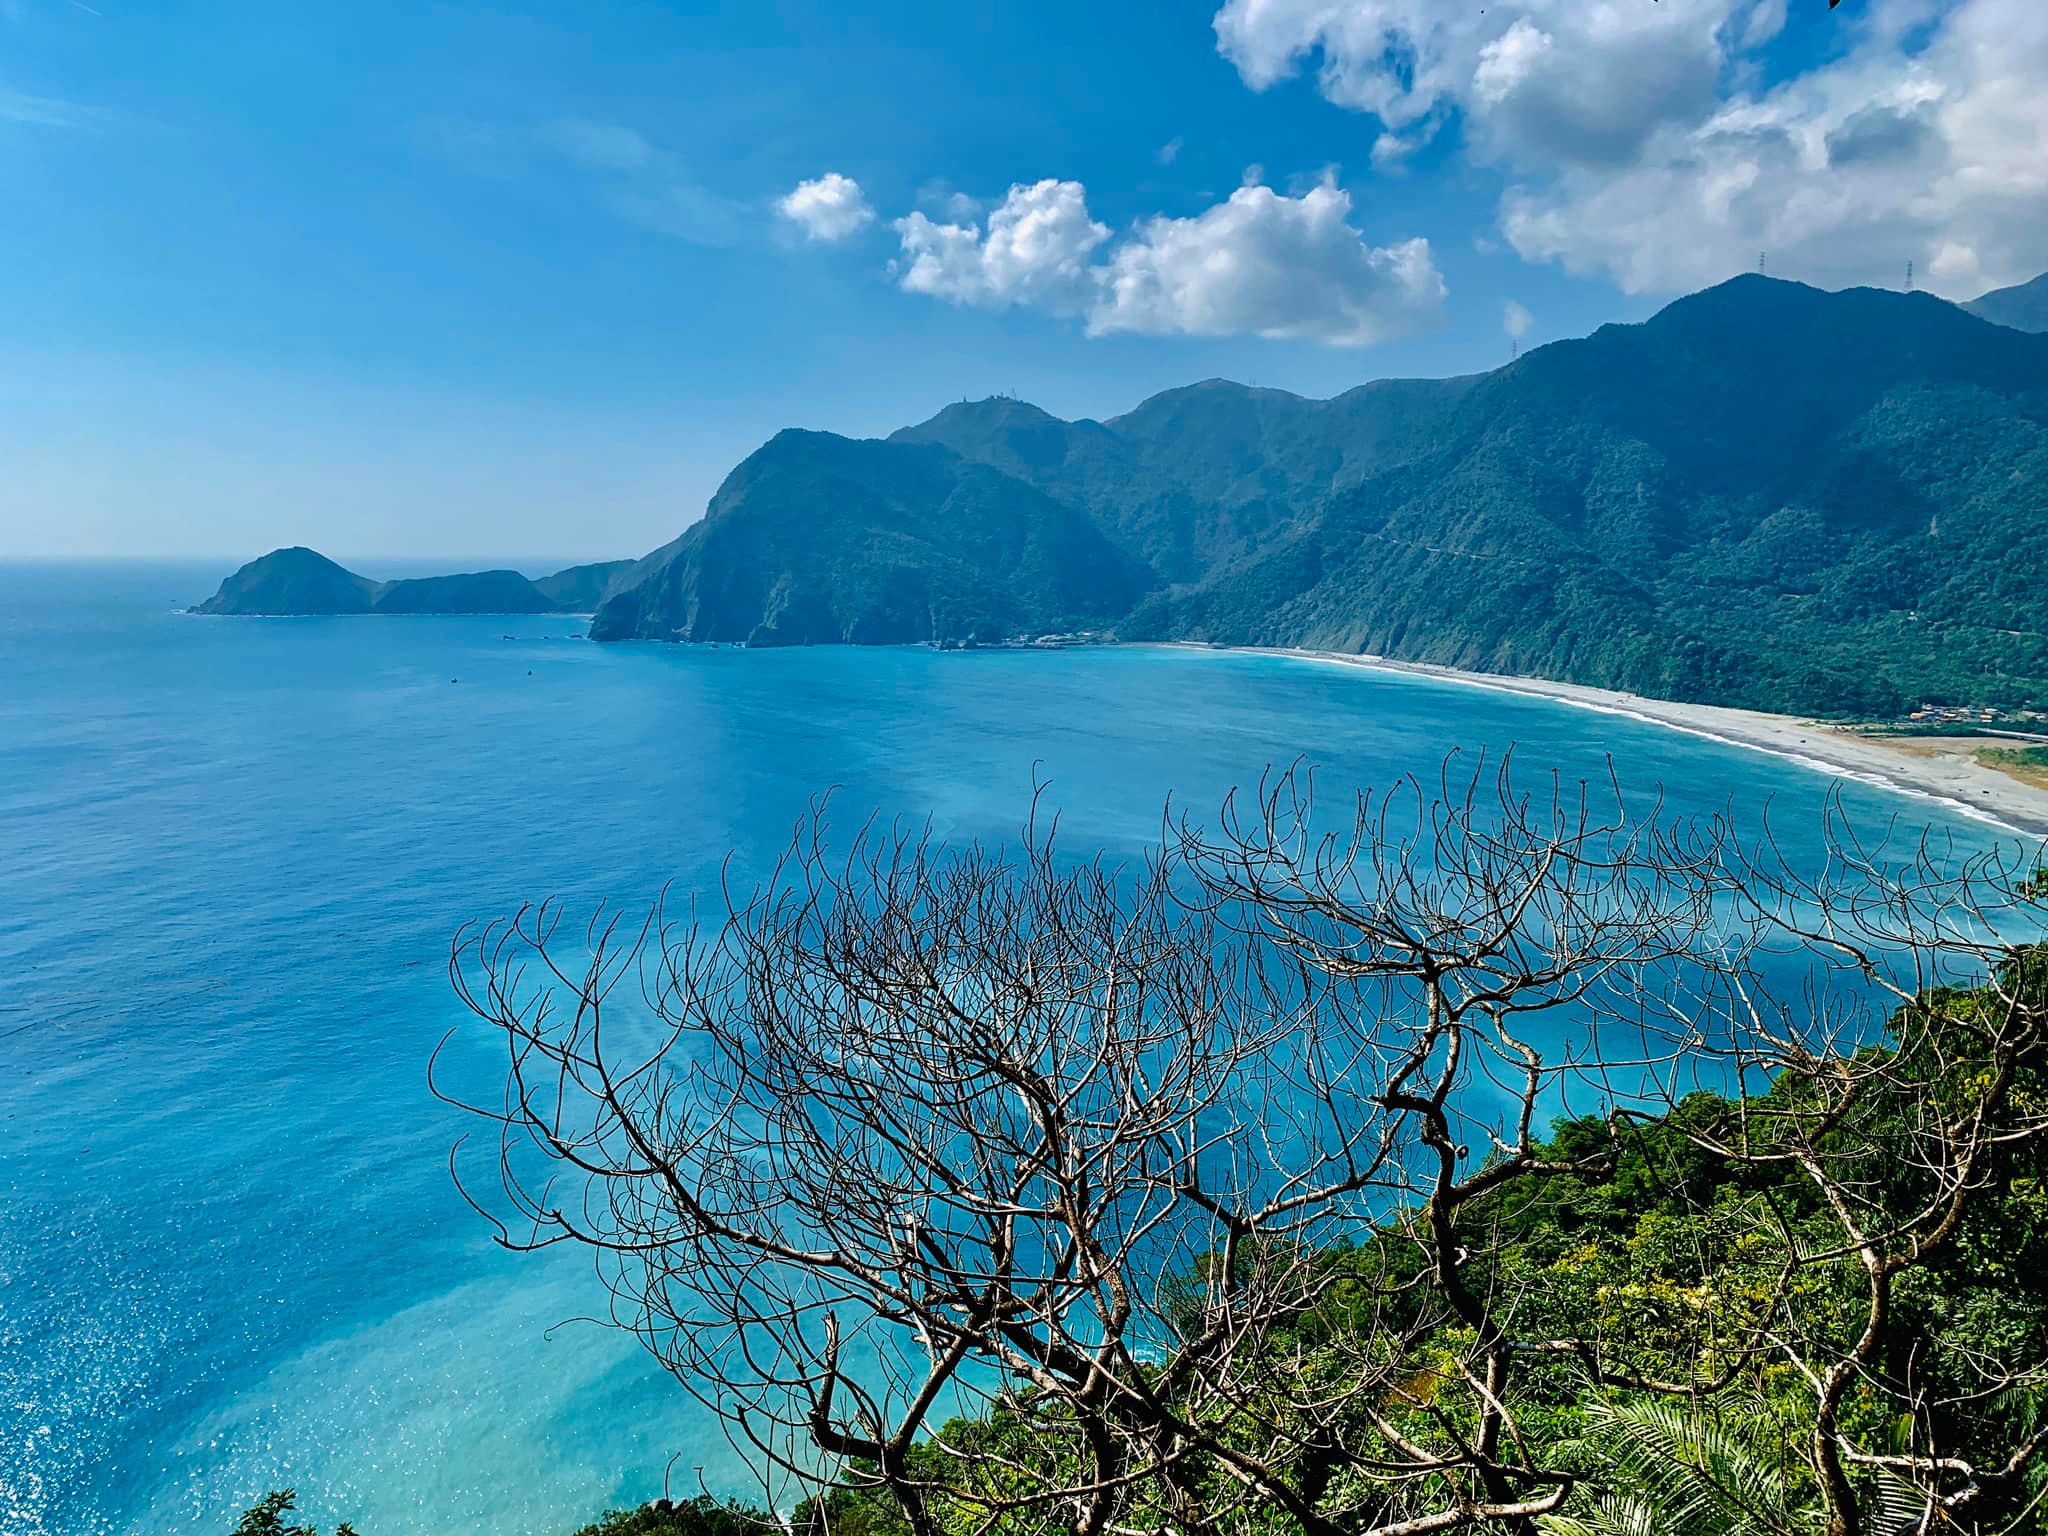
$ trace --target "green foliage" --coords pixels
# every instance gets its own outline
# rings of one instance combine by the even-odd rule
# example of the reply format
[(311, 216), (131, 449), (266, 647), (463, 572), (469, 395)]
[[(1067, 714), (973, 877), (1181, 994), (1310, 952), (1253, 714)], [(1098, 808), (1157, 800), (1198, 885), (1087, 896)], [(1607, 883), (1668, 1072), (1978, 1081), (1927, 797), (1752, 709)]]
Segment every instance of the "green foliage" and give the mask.
[(579, 1529), (574, 1536), (771, 1536), (780, 1536), (782, 1525), (766, 1512), (737, 1503), (716, 1501), (705, 1494), (694, 1499), (677, 1502), (660, 1500), (631, 1509), (607, 1511), (597, 1522)]
[(2032, 783), (2048, 783), (2048, 746), (2018, 748), (1985, 748), (1976, 753), (1980, 762)]
[(1796, 1494), (1786, 1468), (1796, 1460), (1787, 1446), (1772, 1434), (1772, 1405), (1758, 1400), (1715, 1406), (1674, 1398), (1628, 1400), (1594, 1397), (1586, 1404), (1584, 1435), (1557, 1448), (1560, 1460), (1579, 1466), (1587, 1486), (1572, 1513), (1545, 1516), (1538, 1522), (1547, 1536), (1788, 1536), (1819, 1527), (1814, 1507)]
[[(1527, 1466), (1575, 1479), (1571, 1500), (1541, 1523), (1548, 1536), (1802, 1536), (1823, 1526), (1813, 1375), (1846, 1355), (1868, 1319), (1868, 1277), (1830, 1202), (1781, 1151), (1816, 1124), (1831, 1171), (1884, 1223), (1913, 1221), (1939, 1195), (1934, 1173), (1910, 1149), (1978, 1102), (1987, 1068), (1980, 1043), (2005, 1008), (2048, 1001), (2048, 950), (2020, 949), (2000, 968), (2003, 990), (1935, 993), (1898, 1017), (1897, 1046), (1859, 1053), (1862, 1088), (1836, 1105), (1826, 1076), (1783, 1080), (1743, 1101), (1697, 1092), (1657, 1121), (1566, 1120), (1555, 1127), (1538, 1169), (1508, 1179), (1457, 1216), (1471, 1286), (1510, 1304), (1518, 1362), (1503, 1388)], [(1450, 1457), (1478, 1420), (1469, 1329), (1429, 1305), (1423, 1250), (1392, 1220), (1320, 1256), (1331, 1279), (1318, 1306), (1240, 1364), (1230, 1406), (1205, 1422), (1224, 1441), (1277, 1460), (1291, 1489), (1360, 1528), (1444, 1506), (1448, 1490), (1415, 1480), (1376, 1486), (1367, 1471), (1389, 1435)], [(1992, 1469), (2034, 1432), (2048, 1405), (2037, 1378), (1984, 1392), (1986, 1363), (2048, 1361), (2048, 1161), (2039, 1135), (2001, 1139), (1953, 1240), (1896, 1277), (1882, 1347), (1861, 1369), (1840, 1421), (1848, 1443), (1876, 1457), (1931, 1444)], [(980, 1531), (992, 1495), (1072, 1485), (1089, 1462), (1082, 1435), (1054, 1416), (1004, 1410), (950, 1424), (916, 1454), (916, 1471), (957, 1496), (935, 1500), (945, 1530)], [(825, 1499), (835, 1527), (867, 1536), (908, 1536), (904, 1515), (858, 1471)], [(2048, 1484), (2043, 1465), (2014, 1480), (1991, 1479), (1945, 1530), (1989, 1532), (2006, 1528)], [(2020, 1066), (1997, 1123), (2025, 1129), (2048, 1113), (2048, 1074), (2038, 1045)], [(1346, 1418), (1313, 1431), (1346, 1443), (1335, 1465), (1304, 1440), (1287, 1453), (1293, 1405), (1353, 1393)], [(1163, 1309), (1184, 1339), (1198, 1332), (1217, 1277), (1205, 1270), (1162, 1279)], [(1866, 1510), (1925, 1508), (1925, 1494), (1868, 1460), (1850, 1470)], [(1194, 1456), (1175, 1469), (1183, 1502), (1224, 1504), (1231, 1484), (1216, 1462)], [(1129, 1518), (1140, 1526), (1174, 1523), (1163, 1489)], [(1296, 1527), (1271, 1505), (1255, 1515), (1286, 1536)], [(1755, 1155), (1735, 1159), (1709, 1149), (1738, 1145)]]
[[(270, 1492), (244, 1513), (230, 1536), (319, 1536), (317, 1528), (311, 1525), (287, 1525), (284, 1520), (295, 1508), (296, 1490), (287, 1489)], [(351, 1524), (344, 1522), (335, 1527), (335, 1536), (358, 1536)]]
[[(1856, 1053), (1853, 1094), (1825, 1064), (1736, 1098), (1696, 1092), (1659, 1117), (1561, 1120), (1533, 1164), (1457, 1207), (1453, 1239), (1471, 1289), (1503, 1300), (1515, 1363), (1489, 1387), (1512, 1413), (1514, 1456), (1539, 1488), (1570, 1478), (1569, 1501), (1539, 1521), (1545, 1536), (1809, 1536), (1824, 1524), (1815, 1380), (1848, 1353), (1869, 1322), (1869, 1277), (1836, 1205), (1785, 1152), (1811, 1153), (1880, 1229), (1908, 1232), (1946, 1197), (1922, 1148), (1981, 1113), (1988, 1132), (1952, 1232), (1896, 1273), (1878, 1349), (1859, 1362), (1838, 1426), (1866, 1529), (1905, 1530), (1927, 1513), (1926, 1493), (1882, 1460), (1937, 1448), (1985, 1473), (1975, 1493), (1937, 1527), (1964, 1534), (2019, 1530), (2048, 1490), (2048, 1455), (1999, 1470), (2048, 1420), (2048, 1388), (2031, 1368), (2048, 1356), (2048, 1167), (2048, 1049), (2037, 1031), (2015, 1056), (1993, 1057), (2002, 1027), (2048, 1006), (2048, 946), (2011, 950), (1990, 987), (1929, 992), (1894, 1015), (1891, 1042)], [(1295, 1498), (1341, 1527), (1364, 1528), (1446, 1508), (1459, 1494), (1449, 1475), (1375, 1477), (1374, 1466), (1413, 1468), (1417, 1449), (1451, 1466), (1480, 1418), (1472, 1328), (1432, 1297), (1431, 1252), (1397, 1211), (1316, 1254), (1315, 1303), (1230, 1362), (1230, 1391), (1186, 1398), (1186, 1411), (1217, 1444), (1140, 1480), (1118, 1529), (1168, 1529), (1192, 1509), (1235, 1507), (1227, 1451), (1253, 1453)], [(1027, 1497), (1085, 1485), (1092, 1456), (1082, 1424), (1038, 1405), (1025, 1385), (981, 1416), (955, 1419), (908, 1453), (941, 1536), (1043, 1536), (1066, 1516)], [(613, 1511), (575, 1536), (763, 1536), (782, 1523), (765, 1511), (702, 1499)], [(838, 1485), (790, 1513), (791, 1527), (843, 1536), (910, 1536), (910, 1521), (870, 1468), (854, 1465)], [(1213, 1256), (1188, 1275), (1161, 1276), (1164, 1312), (1187, 1340), (1235, 1283)], [(250, 1509), (232, 1536), (318, 1536), (288, 1524), (289, 1490)], [(1299, 1525), (1266, 1497), (1229, 1528), (1246, 1536), (1298, 1536)], [(1146, 1374), (1147, 1387), (1172, 1393), (1172, 1349)]]

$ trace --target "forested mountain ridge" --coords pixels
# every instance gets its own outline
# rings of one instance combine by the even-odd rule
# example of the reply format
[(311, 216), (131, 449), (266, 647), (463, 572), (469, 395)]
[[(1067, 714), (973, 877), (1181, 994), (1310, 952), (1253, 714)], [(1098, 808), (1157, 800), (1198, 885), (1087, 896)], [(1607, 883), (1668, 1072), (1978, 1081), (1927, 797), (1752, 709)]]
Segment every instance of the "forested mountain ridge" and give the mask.
[(1933, 296), (1864, 289), (1835, 293), (1750, 275), (1674, 302), (1650, 320), (1543, 347), (1490, 374), (1455, 380), (1381, 380), (1324, 402), (1215, 380), (1165, 393), (1112, 420), (1067, 422), (1011, 398), (957, 404), (881, 443), (785, 432), (733, 473), (702, 523), (618, 580), (593, 629), (597, 638), (731, 638), (761, 643), (968, 638), (1111, 625), (1118, 637), (1313, 646), (1543, 676), (1676, 698), (1801, 712), (1884, 714), (1922, 702), (2033, 705), (2048, 695), (2048, 338), (1995, 325)]
[(1284, 529), (1336, 490), (1421, 453), (1475, 380), (1377, 380), (1325, 401), (1214, 379), (1165, 392), (1106, 422), (1064, 422), (1027, 403), (1004, 397), (949, 406), (927, 422), (898, 431), (890, 440), (937, 443), (1086, 509), (1123, 547), (1150, 563), (1165, 581), (1190, 582)]
[(2048, 689), (2048, 340), (1983, 323), (1932, 297), (1859, 290), (1833, 295), (1751, 276), (1678, 302), (1648, 322), (1549, 346), (1478, 382), (1433, 453), (1339, 493), (1299, 533), (1133, 615), (1125, 633), (1370, 651), (1490, 671), (1536, 674), (1675, 698), (1804, 712), (1887, 713), (1920, 701), (2037, 704)]
[(1970, 312), (1995, 323), (2031, 332), (2048, 332), (2048, 274), (2043, 274), (2027, 282), (1989, 292), (1962, 306)]
[(792, 429), (781, 432), (728, 475), (702, 520), (622, 575), (593, 619), (592, 637), (730, 641), (761, 645), (979, 640), (1101, 626), (1125, 613), (1158, 578), (1114, 545), (1087, 515), (1012, 477), (933, 445), (866, 440)]

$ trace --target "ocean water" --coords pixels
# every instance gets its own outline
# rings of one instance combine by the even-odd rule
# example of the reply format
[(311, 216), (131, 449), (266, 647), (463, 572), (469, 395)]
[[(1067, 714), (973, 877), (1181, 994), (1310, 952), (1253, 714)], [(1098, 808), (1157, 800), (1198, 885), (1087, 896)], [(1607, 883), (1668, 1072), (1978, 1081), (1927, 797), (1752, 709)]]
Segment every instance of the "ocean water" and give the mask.
[[(1795, 859), (1831, 785), (1861, 826), (1930, 826), (1980, 848), (1994, 833), (1939, 806), (1623, 718), (1465, 687), (1276, 658), (1165, 650), (939, 654), (916, 649), (763, 651), (589, 644), (565, 618), (202, 620), (172, 612), (210, 592), (220, 570), (170, 566), (0, 565), (0, 1536), (220, 1532), (263, 1489), (295, 1485), (305, 1514), (386, 1536), (567, 1532), (608, 1505), (746, 1480), (699, 1410), (621, 1337), (575, 1320), (602, 1298), (580, 1261), (502, 1255), (450, 1186), (445, 1155), (464, 1125), (426, 1090), (427, 1055), (460, 1016), (444, 974), (455, 927), (552, 893), (575, 909), (709, 887), (728, 853), (742, 875), (763, 868), (818, 791), (834, 785), (842, 823), (871, 810), (929, 817), (949, 836), (1011, 836), (1041, 775), (1071, 847), (1135, 848), (1157, 831), (1164, 796), (1200, 812), (1271, 765), (1306, 757), (1330, 791), (1431, 774), (1446, 749), (1515, 749), (1525, 769), (1601, 778), (1612, 759), (1631, 793), (1700, 812), (1768, 803)], [(454, 1070), (487, 1072), (486, 1041), (459, 1035)]]

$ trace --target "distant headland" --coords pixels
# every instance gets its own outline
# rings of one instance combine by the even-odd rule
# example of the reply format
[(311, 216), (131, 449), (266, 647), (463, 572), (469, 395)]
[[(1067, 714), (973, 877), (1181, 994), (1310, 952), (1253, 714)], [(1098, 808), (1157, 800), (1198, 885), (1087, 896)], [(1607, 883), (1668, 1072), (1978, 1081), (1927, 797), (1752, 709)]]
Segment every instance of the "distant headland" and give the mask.
[(276, 550), (248, 563), (225, 579), (212, 597), (189, 610), (195, 614), (272, 617), (367, 614), (500, 614), (589, 613), (596, 609), (614, 578), (636, 562), (621, 560), (573, 566), (537, 579), (506, 569), (379, 582), (350, 571), (312, 549), (296, 546)]

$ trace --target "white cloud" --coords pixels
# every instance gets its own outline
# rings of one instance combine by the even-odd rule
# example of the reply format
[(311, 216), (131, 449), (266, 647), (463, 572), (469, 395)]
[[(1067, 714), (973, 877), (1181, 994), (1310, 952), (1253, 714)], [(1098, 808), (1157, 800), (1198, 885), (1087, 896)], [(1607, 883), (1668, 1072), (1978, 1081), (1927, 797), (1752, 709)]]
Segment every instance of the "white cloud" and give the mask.
[(0, 122), (37, 127), (64, 128), (80, 126), (88, 120), (90, 113), (87, 109), (75, 103), (56, 98), (17, 92), (0, 87)]
[(1118, 332), (1205, 335), (1251, 333), (1274, 339), (1309, 339), (1335, 345), (1367, 345), (1414, 333), (1432, 319), (1446, 292), (1426, 240), (1416, 239), (1375, 249), (1350, 225), (1351, 199), (1343, 190), (1327, 183), (1293, 198), (1261, 186), (1240, 187), (1227, 201), (1191, 218), (1156, 217), (1141, 223), (1132, 237), (1112, 254), (1087, 324), (1091, 334)]
[(1317, 86), (1332, 103), (1376, 116), (1388, 131), (1410, 141), (1427, 135), (1453, 108), (1467, 114), (1476, 148), (1489, 158), (1518, 159), (1531, 154), (1602, 160), (1659, 122), (1682, 117), (1711, 101), (1723, 59), (1722, 33), (1729, 27), (1760, 38), (1782, 20), (1783, 0), (1696, 0), (1660, 5), (1631, 0), (1499, 0), (1485, 6), (1430, 0), (1227, 0), (1213, 20), (1220, 51), (1253, 89), (1264, 90), (1316, 59)]
[(438, 114), (418, 118), (410, 125), (412, 141), (420, 152), (464, 174), (501, 179), (516, 175), (524, 163), (523, 145), (514, 141), (513, 137), (494, 125), (458, 114)]
[(1843, 58), (1759, 94), (1732, 96), (1696, 123), (1672, 126), (1641, 146), (1629, 163), (1602, 175), (1569, 169), (1548, 184), (1513, 189), (1503, 202), (1502, 229), (1522, 256), (1554, 260), (1575, 271), (1604, 271), (1630, 292), (1692, 287), (1746, 268), (1763, 249), (1775, 274), (1826, 282), (1898, 282), (1908, 259), (1917, 263), (1928, 286), (1957, 297), (2033, 276), (2048, 266), (2048, 91), (2048, 8), (2033, 0), (1963, 0), (1920, 31), (1908, 29), (1918, 9), (1899, 1), (1880, 8)]
[(1255, 90), (1311, 67), (1325, 97), (1381, 121), (1375, 164), (1389, 168), (1452, 121), (1468, 154), (1509, 174), (1500, 228), (1523, 257), (1606, 274), (1628, 291), (1677, 291), (1732, 276), (1768, 249), (1773, 272), (1822, 282), (1897, 281), (1911, 258), (1934, 288), (1960, 295), (2048, 268), (2048, 19), (2041, 0), (1871, 0), (1861, 14), (1837, 13), (1838, 57), (1764, 88), (1757, 51), (1785, 25), (1786, 0), (1496, 0), (1483, 7), (1430, 0), (1226, 0), (1214, 17), (1219, 49)]
[(1176, 161), (1184, 145), (1184, 138), (1177, 136), (1160, 147), (1155, 157), (1162, 166), (1170, 166)]
[(874, 213), (856, 180), (836, 172), (829, 172), (819, 178), (801, 181), (775, 205), (780, 216), (799, 227), (809, 241), (830, 243), (845, 240), (873, 221)]
[(580, 173), (575, 181), (597, 208), (625, 223), (688, 243), (710, 247), (728, 247), (752, 239), (762, 219), (761, 205), (727, 196), (692, 179), (678, 157), (627, 125), (574, 118), (506, 125), (456, 115), (421, 118), (411, 126), (419, 150), (466, 174), (508, 181), (565, 163)]
[(677, 180), (613, 189), (599, 200), (617, 217), (645, 229), (690, 244), (714, 248), (736, 245), (746, 238), (750, 222), (759, 218), (758, 211), (690, 182)]
[(894, 222), (902, 244), (901, 287), (961, 304), (998, 308), (1025, 304), (1065, 315), (1085, 309), (1095, 285), (1089, 257), (1110, 236), (1110, 230), (1089, 216), (1081, 183), (1048, 179), (1030, 185), (1016, 184), (988, 216), (985, 229), (973, 223), (938, 223), (918, 211)]
[(927, 181), (918, 188), (914, 205), (940, 222), (964, 224), (978, 221), (985, 205), (978, 199), (958, 189), (946, 178), (940, 177)]
[(1421, 137), (1407, 138), (1390, 132), (1382, 132), (1376, 138), (1371, 150), (1371, 162), (1375, 168), (1384, 172), (1404, 171), (1408, 158), (1425, 143)]
[(1528, 309), (1517, 301), (1508, 300), (1504, 309), (1504, 330), (1511, 339), (1519, 340), (1528, 334), (1534, 323), (1534, 317)]
[(895, 223), (902, 242), (899, 281), (909, 291), (982, 307), (1028, 306), (1085, 318), (1088, 334), (1242, 334), (1360, 346), (1412, 333), (1432, 321), (1446, 291), (1425, 239), (1374, 248), (1351, 224), (1351, 197), (1329, 180), (1292, 197), (1253, 184), (1194, 217), (1145, 219), (1110, 249), (1110, 229), (1090, 217), (1082, 184), (1051, 180), (1013, 187), (983, 227), (968, 223), (940, 223), (916, 212)]
[(588, 169), (611, 172), (628, 172), (648, 168), (659, 158), (654, 146), (638, 131), (626, 125), (581, 119), (563, 119), (544, 125), (538, 136), (550, 148)]

